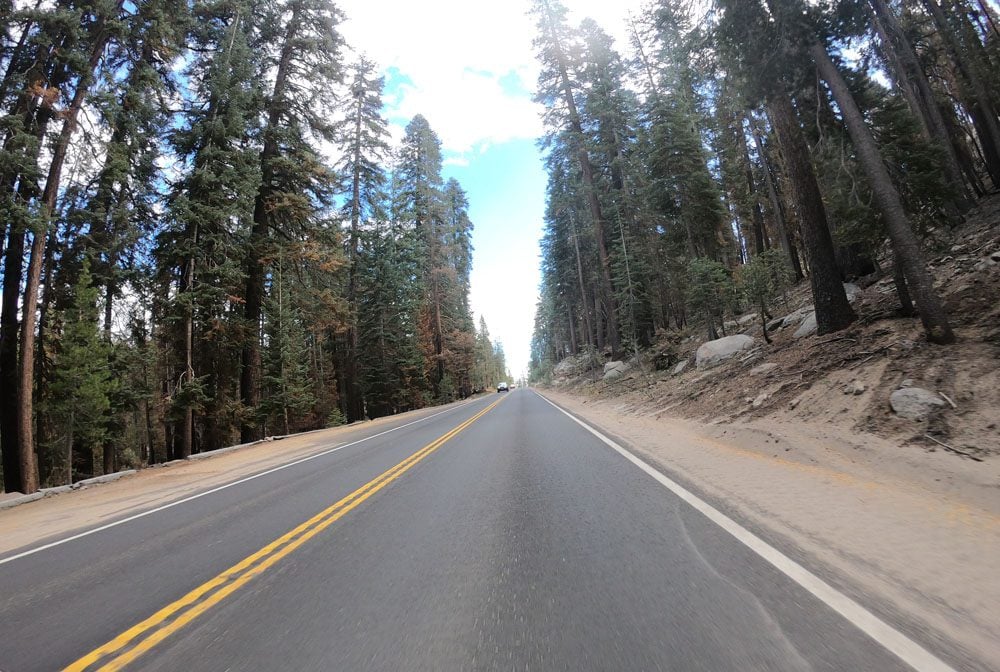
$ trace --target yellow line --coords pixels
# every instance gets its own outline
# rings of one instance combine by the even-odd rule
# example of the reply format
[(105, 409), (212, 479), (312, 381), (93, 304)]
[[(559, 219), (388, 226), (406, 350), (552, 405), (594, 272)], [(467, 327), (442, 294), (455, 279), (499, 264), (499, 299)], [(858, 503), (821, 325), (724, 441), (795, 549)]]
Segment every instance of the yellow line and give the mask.
[[(121, 669), (193, 620), (301, 546), (399, 477), (446, 442), (468, 427), (499, 404), (502, 399), (493, 403), (478, 413), (369, 482), (246, 558), (119, 635), (111, 641), (92, 651), (65, 668), (66, 672), (82, 672), (106, 657), (119, 654), (99, 668), (99, 672), (109, 672)], [(173, 621), (156, 630), (129, 650), (121, 653), (132, 641), (163, 623), (185, 608)], [(214, 590), (206, 599), (200, 599)]]

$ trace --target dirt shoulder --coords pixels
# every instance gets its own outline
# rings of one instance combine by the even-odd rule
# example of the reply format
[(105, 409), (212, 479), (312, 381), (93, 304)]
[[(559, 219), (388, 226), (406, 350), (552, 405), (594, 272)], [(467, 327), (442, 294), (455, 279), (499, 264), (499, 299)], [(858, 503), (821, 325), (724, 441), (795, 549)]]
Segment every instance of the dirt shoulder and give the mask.
[(895, 615), (969, 655), (970, 661), (999, 661), (1000, 581), (995, 562), (1000, 556), (1000, 469), (999, 461), (971, 462), (943, 452), (931, 453), (842, 428), (777, 419), (707, 424), (667, 417), (645, 405), (631, 404), (621, 399), (599, 399), (547, 389), (542, 394), (591, 423), (627, 442), (636, 453), (686, 481), (725, 508), (733, 509), (772, 538), (808, 556), (811, 567), (821, 567), (848, 591), (872, 597)]
[(383, 429), (418, 420), (466, 402), (457, 402), (450, 405), (429, 408), (367, 422), (301, 434), (221, 451), (195, 459), (174, 462), (145, 469), (124, 476), (112, 482), (88, 486), (35, 500), (16, 507), (0, 510), (0, 554), (5, 554), (55, 536), (102, 525), (132, 514), (158, 507), (184, 498), (344, 444)]

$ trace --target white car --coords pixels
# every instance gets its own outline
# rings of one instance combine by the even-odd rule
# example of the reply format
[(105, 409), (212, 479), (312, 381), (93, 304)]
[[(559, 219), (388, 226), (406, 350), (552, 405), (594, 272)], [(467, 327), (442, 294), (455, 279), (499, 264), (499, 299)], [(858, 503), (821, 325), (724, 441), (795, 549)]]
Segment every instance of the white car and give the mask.
[(507, 382), (500, 382), (497, 386), (497, 391), (498, 393), (502, 392), (506, 392), (509, 391), (509, 387)]

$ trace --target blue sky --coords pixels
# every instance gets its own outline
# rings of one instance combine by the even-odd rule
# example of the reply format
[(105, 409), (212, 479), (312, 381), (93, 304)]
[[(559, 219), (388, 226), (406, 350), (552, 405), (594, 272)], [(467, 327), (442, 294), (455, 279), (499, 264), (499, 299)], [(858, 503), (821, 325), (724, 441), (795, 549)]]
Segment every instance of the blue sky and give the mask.
[[(513, 375), (526, 373), (539, 279), (539, 256), (546, 178), (535, 142), (542, 132), (539, 107), (531, 101), (538, 71), (531, 43), (536, 29), (527, 13), (531, 0), (505, 0), (489, 3), (466, 0), (427, 0), (417, 3), (394, 0), (338, 0), (347, 18), (341, 29), (350, 47), (348, 58), (363, 53), (380, 65), (386, 75), (385, 106), (395, 140), (401, 139), (404, 127), (415, 114), (423, 114), (441, 139), (445, 161), (444, 176), (458, 179), (469, 195), (471, 219), (475, 225), (471, 304), (477, 318), (484, 316), (493, 339), (502, 342)], [(629, 10), (636, 14), (641, 0), (565, 0), (574, 21), (593, 16), (624, 47), (625, 19)]]
[(518, 139), (492, 146), (478, 154), (466, 165), (448, 165), (445, 170), (446, 177), (455, 177), (464, 185), (469, 196), (471, 218), (475, 225), (473, 243), (475, 248), (472, 278), (471, 304), (476, 312), (485, 316), (492, 337), (503, 342), (512, 373), (518, 377), (526, 369), (539, 277), (539, 247), (546, 180), (539, 154), (532, 139)]

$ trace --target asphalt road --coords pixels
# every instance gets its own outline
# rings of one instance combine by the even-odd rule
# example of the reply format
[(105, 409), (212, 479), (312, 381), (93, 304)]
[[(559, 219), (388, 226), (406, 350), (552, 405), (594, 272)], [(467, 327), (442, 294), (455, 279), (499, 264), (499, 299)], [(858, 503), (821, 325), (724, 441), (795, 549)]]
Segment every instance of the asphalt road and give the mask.
[(157, 513), (8, 562), (0, 558), (0, 670), (114, 669), (179, 671), (264, 670), (804, 670), (887, 671), (912, 669), (884, 646), (877, 627), (845, 617), (655, 479), (528, 389), (476, 400), (432, 418)]

